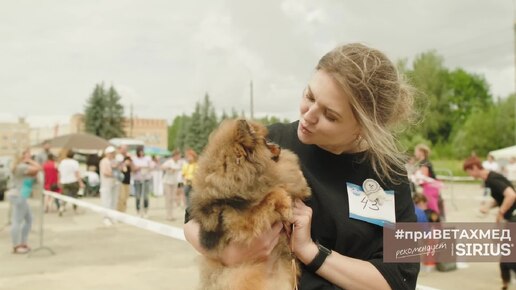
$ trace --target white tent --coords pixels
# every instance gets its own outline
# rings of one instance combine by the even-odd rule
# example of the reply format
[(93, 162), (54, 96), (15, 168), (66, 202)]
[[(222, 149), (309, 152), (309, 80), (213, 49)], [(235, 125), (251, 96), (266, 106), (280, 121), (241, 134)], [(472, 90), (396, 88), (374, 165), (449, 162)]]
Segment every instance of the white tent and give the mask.
[(489, 152), (497, 161), (500, 160), (504, 160), (502, 159), (508, 160), (512, 157), (516, 157), (516, 145), (514, 146), (512, 146), (496, 150)]

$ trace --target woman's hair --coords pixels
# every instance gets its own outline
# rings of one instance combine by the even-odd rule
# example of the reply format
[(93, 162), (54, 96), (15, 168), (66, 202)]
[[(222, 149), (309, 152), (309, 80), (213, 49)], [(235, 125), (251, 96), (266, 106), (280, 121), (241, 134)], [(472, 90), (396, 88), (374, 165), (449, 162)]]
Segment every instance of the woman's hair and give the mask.
[(479, 169), (483, 169), (482, 163), (480, 159), (479, 158), (475, 156), (471, 156), (464, 161), (463, 166), (463, 170), (465, 171), (469, 169), (474, 169), (472, 168), (476, 166)]
[(136, 153), (137, 157), (141, 157), (140, 154), (143, 156), (144, 156), (144, 147), (142, 146), (138, 146), (136, 149)]
[(197, 153), (192, 149), (187, 149), (185, 152), (185, 156), (189, 156), (192, 157), (193, 160), (197, 161), (198, 157)]
[(24, 156), (29, 150), (30, 152), (30, 148), (25, 148), (25, 149), (15, 156), (14, 161), (12, 164), (12, 168), (11, 169), (13, 174), (15, 171), (17, 166), (22, 162), (24, 158)]
[(359, 140), (367, 142), (368, 146), (368, 155), (371, 161), (372, 168), (379, 177), (385, 177), (392, 181), (395, 175), (404, 175), (405, 154), (401, 154), (393, 132), (403, 123), (411, 120), (413, 116), (414, 90), (398, 72), (393, 63), (380, 51), (357, 43), (353, 43), (337, 47), (322, 57), (317, 65), (316, 69), (325, 71), (333, 77), (345, 94), (349, 95), (350, 103), (354, 115), (361, 127)]
[(430, 147), (424, 144), (418, 144), (415, 148), (415, 150), (417, 150), (421, 151), (424, 155), (425, 159), (428, 159), (430, 155), (431, 151)]

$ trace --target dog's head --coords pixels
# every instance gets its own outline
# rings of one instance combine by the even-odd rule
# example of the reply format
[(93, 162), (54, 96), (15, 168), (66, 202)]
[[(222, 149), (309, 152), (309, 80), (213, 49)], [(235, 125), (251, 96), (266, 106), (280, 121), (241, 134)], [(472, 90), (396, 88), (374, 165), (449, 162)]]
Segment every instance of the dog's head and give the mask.
[(200, 157), (194, 180), (194, 189), (200, 195), (204, 195), (213, 198), (241, 198), (247, 200), (252, 200), (265, 193), (260, 191), (267, 190), (272, 181), (272, 177), (276, 174), (274, 165), (280, 153), (280, 147), (267, 142), (266, 137), (268, 133), (266, 127), (258, 123), (239, 119), (237, 120), (226, 120), (211, 134), (207, 145)]

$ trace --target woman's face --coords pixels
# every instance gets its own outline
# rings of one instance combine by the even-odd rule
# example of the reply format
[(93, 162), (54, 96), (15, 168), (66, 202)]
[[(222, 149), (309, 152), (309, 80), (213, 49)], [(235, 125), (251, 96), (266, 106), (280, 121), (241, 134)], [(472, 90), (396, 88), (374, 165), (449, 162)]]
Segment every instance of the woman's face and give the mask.
[(420, 149), (415, 149), (415, 153), (414, 154), (416, 158), (416, 159), (420, 161), (425, 159), (425, 155), (423, 151)]
[(313, 76), (304, 92), (300, 107), (300, 120), (297, 133), (301, 142), (305, 144), (313, 144), (322, 148), (335, 154), (340, 154), (346, 152), (356, 152), (358, 143), (357, 138), (360, 132), (360, 127), (352, 111), (348, 96), (339, 88), (336, 82), (329, 74), (322, 70), (317, 70)]
[(31, 158), (31, 151), (29, 150), (27, 150), (23, 152), (22, 156), (23, 160), (30, 160)]

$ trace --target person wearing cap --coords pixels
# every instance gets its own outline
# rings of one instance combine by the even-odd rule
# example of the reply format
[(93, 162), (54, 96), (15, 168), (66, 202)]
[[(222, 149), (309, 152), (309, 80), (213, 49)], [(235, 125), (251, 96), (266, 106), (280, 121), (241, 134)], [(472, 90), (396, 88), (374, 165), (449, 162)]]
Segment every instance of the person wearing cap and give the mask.
[[(117, 183), (114, 174), (113, 166), (116, 166), (115, 158), (115, 154), (116, 150), (113, 146), (108, 146), (104, 151), (104, 159), (103, 157), (99, 164), (100, 170), (100, 190), (101, 204), (105, 207), (111, 209), (116, 209), (117, 201)], [(107, 215), (104, 219), (104, 224), (107, 226), (111, 226), (113, 222)]]

